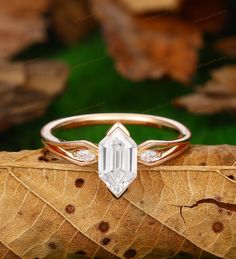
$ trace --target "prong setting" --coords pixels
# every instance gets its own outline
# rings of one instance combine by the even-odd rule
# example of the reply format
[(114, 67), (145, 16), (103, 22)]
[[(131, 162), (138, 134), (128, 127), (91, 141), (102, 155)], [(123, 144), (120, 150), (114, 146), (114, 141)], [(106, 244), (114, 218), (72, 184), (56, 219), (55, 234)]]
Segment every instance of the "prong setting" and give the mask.
[(140, 155), (139, 156), (141, 161), (142, 161), (146, 163), (153, 163), (157, 161), (161, 158), (162, 154), (161, 151), (157, 151), (149, 149), (147, 150), (142, 151)]

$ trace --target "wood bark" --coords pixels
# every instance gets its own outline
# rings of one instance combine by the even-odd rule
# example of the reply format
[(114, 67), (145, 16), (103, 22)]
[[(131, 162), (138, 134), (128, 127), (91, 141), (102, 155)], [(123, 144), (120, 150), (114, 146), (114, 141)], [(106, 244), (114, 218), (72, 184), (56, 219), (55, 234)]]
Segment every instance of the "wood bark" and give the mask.
[(31, 119), (39, 116), (43, 114), (53, 98), (63, 91), (68, 75), (68, 69), (66, 65), (57, 61), (41, 60), (35, 60), (23, 63), (19, 62), (18, 63), (0, 62), (0, 93), (1, 97), (0, 108), (0, 130), (4, 130), (13, 125), (20, 124)]
[(23, 151), (16, 153), (0, 152), (0, 252), (1, 258), (144, 258), (232, 258), (236, 258), (236, 146), (192, 146), (187, 152), (173, 160), (155, 168), (140, 166), (137, 179), (133, 182), (123, 196), (119, 199), (114, 198), (103, 183), (99, 180), (95, 166), (81, 167), (58, 160), (43, 150), (29, 151)]

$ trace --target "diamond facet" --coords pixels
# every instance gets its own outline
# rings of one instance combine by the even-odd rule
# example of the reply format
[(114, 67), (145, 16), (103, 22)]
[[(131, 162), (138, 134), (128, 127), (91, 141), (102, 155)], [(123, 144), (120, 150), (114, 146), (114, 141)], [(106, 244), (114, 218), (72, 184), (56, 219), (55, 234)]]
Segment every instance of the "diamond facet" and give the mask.
[(99, 172), (99, 176), (104, 183), (105, 183), (107, 187), (117, 198), (121, 196), (128, 187), (131, 182), (136, 178), (137, 174), (137, 145), (131, 137), (129, 137), (128, 132), (124, 126), (117, 122), (111, 129), (108, 134), (99, 144), (99, 155), (98, 162)]
[(152, 150), (146, 150), (142, 152), (140, 156), (141, 160), (145, 162), (149, 163), (157, 161), (160, 157), (156, 151)]
[(79, 150), (74, 152), (74, 156), (76, 156), (79, 161), (85, 162), (89, 162), (95, 160), (96, 157), (95, 154), (94, 154), (89, 150)]

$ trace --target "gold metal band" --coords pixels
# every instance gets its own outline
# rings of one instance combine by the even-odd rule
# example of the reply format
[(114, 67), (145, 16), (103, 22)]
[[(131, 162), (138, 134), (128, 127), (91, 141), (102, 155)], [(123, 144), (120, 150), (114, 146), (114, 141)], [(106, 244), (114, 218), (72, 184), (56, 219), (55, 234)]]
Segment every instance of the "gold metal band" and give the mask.
[(65, 129), (94, 125), (114, 124), (118, 122), (130, 125), (142, 125), (150, 127), (159, 128), (164, 127), (174, 129), (179, 133), (179, 138), (172, 140), (148, 140), (138, 145), (138, 151), (139, 153), (150, 148), (153, 149), (158, 146), (164, 148), (165, 150), (159, 160), (154, 163), (146, 163), (139, 159), (139, 162), (149, 165), (157, 165), (180, 154), (187, 148), (191, 134), (189, 130), (182, 124), (174, 120), (163, 117), (142, 114), (120, 113), (104, 113), (102, 114), (95, 114), (81, 115), (59, 119), (51, 122), (44, 126), (41, 131), (42, 140), (50, 151), (74, 163), (81, 165), (86, 165), (90, 163), (78, 161), (72, 154), (70, 150), (79, 149), (89, 149), (97, 155), (98, 146), (90, 141), (82, 140), (68, 141), (60, 140), (53, 135), (53, 130), (60, 128)]

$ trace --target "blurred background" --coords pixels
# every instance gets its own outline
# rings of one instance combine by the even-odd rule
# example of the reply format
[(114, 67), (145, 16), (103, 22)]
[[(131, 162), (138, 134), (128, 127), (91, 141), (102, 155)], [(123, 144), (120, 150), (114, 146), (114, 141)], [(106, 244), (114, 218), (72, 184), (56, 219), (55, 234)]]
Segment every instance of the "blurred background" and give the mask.
[[(236, 144), (236, 24), (235, 20), (236, 2), (232, 0), (207, 0), (203, 1), (191, 0), (75, 0), (39, 0), (35, 1), (25, 0), (0, 0), (0, 150), (14, 151), (41, 148), (40, 133), (41, 127), (52, 119), (81, 114), (105, 112), (131, 112), (151, 114), (168, 117), (179, 121), (188, 126), (193, 133), (192, 142), (196, 144)], [(98, 142), (104, 135), (107, 127), (98, 126), (65, 132), (57, 132), (58, 136), (70, 139), (86, 139)], [(174, 133), (168, 131), (131, 127), (131, 134), (137, 142), (153, 138), (158, 139), (174, 137)]]

